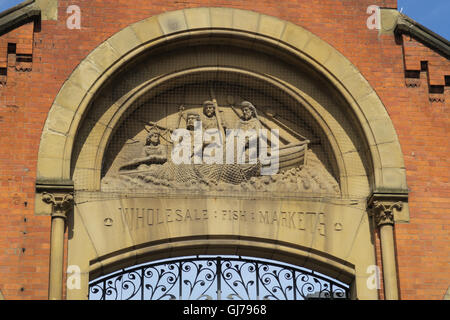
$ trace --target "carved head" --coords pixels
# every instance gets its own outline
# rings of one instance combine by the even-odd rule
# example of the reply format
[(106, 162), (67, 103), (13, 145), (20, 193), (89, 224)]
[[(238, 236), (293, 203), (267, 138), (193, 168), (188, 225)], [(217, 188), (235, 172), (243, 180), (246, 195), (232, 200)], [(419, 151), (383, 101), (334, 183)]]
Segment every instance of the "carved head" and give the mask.
[(215, 114), (215, 107), (213, 102), (211, 101), (205, 101), (203, 104), (203, 112), (205, 116), (209, 117), (209, 118), (214, 116)]
[(200, 121), (200, 116), (198, 113), (194, 112), (188, 112), (186, 116), (186, 129), (190, 130), (194, 130), (195, 121)]
[(150, 130), (148, 135), (146, 139), (146, 145), (150, 145), (150, 144), (154, 145), (158, 145), (160, 142), (160, 134), (158, 130), (157, 129), (153, 129), (151, 130)]
[(247, 101), (243, 101), (240, 106), (242, 111), (243, 116), (242, 116), (244, 120), (249, 120), (252, 118), (256, 118), (257, 116), (257, 112), (255, 107), (251, 103)]

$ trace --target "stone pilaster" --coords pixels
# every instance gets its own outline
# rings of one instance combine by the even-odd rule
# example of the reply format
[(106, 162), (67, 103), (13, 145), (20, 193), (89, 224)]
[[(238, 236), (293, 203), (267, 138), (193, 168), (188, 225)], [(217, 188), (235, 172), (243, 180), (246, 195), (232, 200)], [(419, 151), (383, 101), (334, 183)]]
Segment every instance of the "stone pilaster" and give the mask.
[(369, 207), (374, 219), (374, 221), (379, 230), (381, 246), (383, 273), (384, 291), (386, 300), (399, 300), (398, 287), (398, 283), (394, 235), (395, 213), (401, 211), (404, 206), (403, 203), (408, 198), (403, 198), (397, 195), (378, 194), (371, 197), (369, 201)]
[(67, 180), (38, 180), (36, 183), (35, 214), (42, 216), (51, 216), (51, 222), (50, 258), (49, 285), (49, 299), (54, 300), (62, 299), (63, 287), (64, 261), (64, 239), (67, 217), (73, 206), (74, 197), (73, 194), (74, 190), (73, 185), (73, 181)]
[(73, 193), (63, 193), (63, 194), (43, 192), (42, 195), (42, 201), (52, 206), (51, 219), (52, 219), (51, 230), (50, 264), (49, 297), (50, 300), (61, 300), (62, 298), (63, 287), (64, 245), (65, 224), (67, 217), (67, 213), (71, 210), (73, 203)]

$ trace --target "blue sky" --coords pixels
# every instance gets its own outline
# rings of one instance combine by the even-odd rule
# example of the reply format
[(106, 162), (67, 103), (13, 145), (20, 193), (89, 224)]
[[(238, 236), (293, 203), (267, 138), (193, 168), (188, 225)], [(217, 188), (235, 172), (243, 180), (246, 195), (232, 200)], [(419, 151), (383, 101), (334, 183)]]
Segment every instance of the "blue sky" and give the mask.
[(444, 37), (448, 40), (450, 40), (450, 0), (398, 0), (398, 10), (410, 17), (434, 32)]
[[(421, 24), (438, 34), (450, 40), (450, 0), (398, 0), (398, 9)], [(0, 0), (0, 12), (5, 10), (23, 1), (24, 0)]]

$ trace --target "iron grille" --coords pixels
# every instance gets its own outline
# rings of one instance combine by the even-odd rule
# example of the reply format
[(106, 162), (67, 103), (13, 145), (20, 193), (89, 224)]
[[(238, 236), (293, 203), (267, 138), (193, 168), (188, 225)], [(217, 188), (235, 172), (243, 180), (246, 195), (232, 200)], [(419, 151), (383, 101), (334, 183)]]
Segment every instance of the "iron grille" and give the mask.
[(129, 268), (90, 282), (89, 295), (90, 300), (294, 300), (317, 299), (349, 299), (349, 286), (313, 271), (298, 267), (266, 260), (238, 257), (217, 256), (211, 257), (197, 256), (194, 257), (160, 261)]

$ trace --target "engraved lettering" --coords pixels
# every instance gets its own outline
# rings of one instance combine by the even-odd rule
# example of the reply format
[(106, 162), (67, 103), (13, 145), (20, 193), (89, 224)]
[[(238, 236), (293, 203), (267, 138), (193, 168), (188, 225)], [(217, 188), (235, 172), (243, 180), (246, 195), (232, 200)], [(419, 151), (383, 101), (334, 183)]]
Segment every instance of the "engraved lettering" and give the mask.
[(266, 224), (269, 224), (269, 215), (268, 211), (265, 211), (264, 213), (261, 211), (259, 211), (259, 214), (260, 218), (259, 222), (262, 222)]
[(289, 214), (289, 227), (291, 228), (295, 228), (295, 224), (294, 220), (295, 212), (291, 212), (287, 213)]
[(182, 221), (183, 218), (182, 211), (183, 210), (177, 209), (175, 211), (176, 216), (175, 220), (178, 221)]
[(147, 225), (153, 225), (154, 223), (154, 209), (147, 209)]
[(307, 218), (308, 216), (309, 224), (309, 229), (311, 233), (315, 233), (315, 230), (314, 230), (316, 222), (314, 218), (314, 217), (316, 214), (316, 212), (306, 212)]
[[(276, 225), (287, 228), (291, 228), (299, 230), (308, 230), (312, 233), (318, 231), (319, 235), (326, 236), (326, 221), (325, 213), (321, 212), (301, 212), (279, 211), (275, 210), (271, 211), (251, 211), (243, 210), (223, 209), (221, 220), (231, 222), (240, 220), (247, 223), (251, 222), (255, 222), (267, 225)], [(156, 208), (126, 208), (118, 207), (119, 212), (124, 215), (125, 220), (131, 231), (139, 230), (147, 226), (151, 226), (174, 222), (200, 221), (209, 219), (208, 209), (189, 208), (187, 209), (176, 209), (168, 208), (164, 209)], [(333, 227), (334, 231), (339, 231), (343, 229), (341, 222), (334, 222)], [(215, 209), (213, 218), (220, 219)]]
[(272, 222), (270, 223), (274, 224), (276, 221), (276, 224), (279, 224), (278, 217), (278, 215), (276, 211), (274, 211), (272, 215)]
[(299, 230), (303, 230), (307, 229), (305, 227), (305, 213), (303, 212), (297, 212), (298, 216), (299, 216), (298, 220), (299, 224), (298, 228)]
[(159, 210), (160, 209), (156, 209), (157, 223), (160, 224), (164, 223), (164, 220), (162, 216), (160, 215)]
[(185, 221), (189, 220), (188, 219), (192, 221), (191, 213), (190, 212), (188, 208), (186, 211), (185, 217)]
[(143, 212), (144, 214), (144, 209), (141, 210), (140, 211), (138, 207), (136, 210), (136, 228), (143, 228), (144, 226), (144, 219)]
[(130, 212), (129, 214), (128, 209), (129, 208), (125, 208), (125, 219), (129, 228), (131, 231), (134, 230), (135, 219), (134, 218), (134, 211)]
[(286, 218), (287, 213), (282, 211), (283, 212), (280, 212), (281, 227), (282, 226), (287, 226), (287, 216)]
[(326, 232), (325, 228), (324, 213), (319, 213), (318, 216), (319, 221), (318, 222), (318, 227), (319, 233), (321, 236), (325, 236), (325, 232)]
[(171, 215), (172, 213), (172, 209), (166, 209), (166, 218), (167, 222), (173, 222)]

